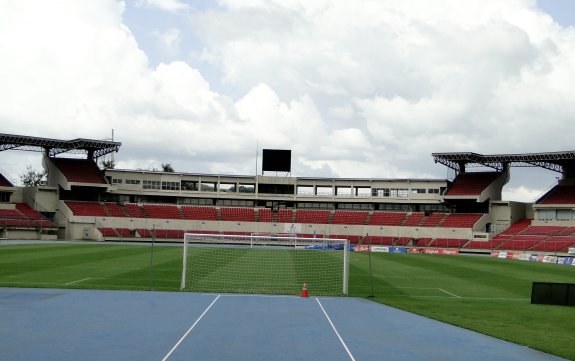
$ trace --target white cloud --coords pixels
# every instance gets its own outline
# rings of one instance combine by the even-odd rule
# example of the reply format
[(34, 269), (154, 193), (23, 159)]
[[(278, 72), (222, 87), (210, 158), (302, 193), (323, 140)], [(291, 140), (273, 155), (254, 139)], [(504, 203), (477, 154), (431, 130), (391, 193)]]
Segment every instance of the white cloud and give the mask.
[[(445, 169), (432, 163), (431, 152), (470, 151), (488, 153), (571, 150), (575, 104), (571, 101), (575, 59), (575, 29), (559, 27), (530, 0), (449, 0), (432, 3), (426, 0), (366, 0), (350, 2), (287, 0), (222, 0), (210, 10), (189, 12), (191, 6), (182, 1), (141, 0), (135, 4), (153, 11), (188, 12), (189, 29), (171, 26), (160, 30), (145, 20), (149, 30), (162, 45), (164, 62), (153, 68), (130, 30), (123, 3), (113, 0), (59, 1), (55, 4), (36, 0), (33, 7), (24, 2), (11, 2), (0, 9), (0, 41), (4, 53), (0, 60), (0, 95), (3, 100), (0, 116), (4, 132), (63, 138), (85, 137), (104, 138), (115, 128), (117, 139), (124, 143), (118, 158), (122, 166), (144, 169), (154, 162), (170, 162), (181, 171), (253, 174), (255, 146), (293, 149), (295, 176), (444, 177)], [(197, 39), (194, 49), (203, 48), (193, 64), (172, 60), (184, 52), (188, 39)], [(525, 195), (535, 185), (513, 192)]]
[(190, 5), (182, 1), (178, 0), (136, 0), (136, 6), (152, 8), (156, 8), (164, 11), (173, 12), (177, 12), (191, 9)]
[(168, 56), (177, 56), (180, 51), (180, 45), (182, 41), (181, 31), (176, 28), (171, 28), (162, 32), (158, 31), (154, 31), (151, 35), (155, 38), (163, 52)]
[(502, 193), (502, 198), (506, 200), (513, 201), (531, 203), (535, 202), (538, 198), (542, 196), (544, 190), (540, 189), (531, 189), (524, 186), (518, 186), (520, 187), (506, 189)]

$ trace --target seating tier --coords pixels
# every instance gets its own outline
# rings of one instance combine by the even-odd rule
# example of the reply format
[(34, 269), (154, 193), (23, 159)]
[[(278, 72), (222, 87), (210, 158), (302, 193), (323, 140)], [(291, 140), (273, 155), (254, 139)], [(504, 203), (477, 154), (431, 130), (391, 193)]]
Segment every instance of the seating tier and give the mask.
[(326, 210), (296, 210), (296, 223), (313, 224), (328, 224), (330, 215), (330, 211)]
[(501, 174), (494, 172), (471, 172), (467, 173), (462, 173), (457, 176), (446, 195), (449, 196), (478, 196)]
[(360, 225), (364, 224), (368, 214), (368, 212), (364, 211), (335, 211), (332, 220), (332, 224)]
[(102, 205), (98, 202), (71, 201), (64, 201), (65, 203), (75, 216), (103, 216), (101, 217), (107, 216), (106, 212)]
[(405, 212), (389, 212), (377, 211), (372, 213), (371, 217), (368, 223), (370, 225), (393, 226), (401, 226), (406, 217), (407, 213)]
[(51, 158), (53, 163), (62, 173), (66, 178), (68, 182), (88, 183), (95, 184), (107, 184), (102, 172), (93, 160), (85, 159), (57, 158)]
[(459, 214), (453, 213), (455, 214), (449, 214), (441, 224), (440, 227), (447, 228), (472, 228), (479, 220), (482, 216), (482, 214)]
[(200, 220), (217, 221), (218, 219), (216, 208), (212, 206), (182, 206), (181, 208), (185, 219), (194, 220)]
[(250, 222), (255, 222), (255, 212), (253, 208), (242, 208), (238, 207), (234, 208), (221, 207), (220, 210), (222, 221), (227, 221)]
[(540, 199), (537, 203), (542, 204), (575, 204), (575, 186), (559, 186), (559, 185), (555, 187)]

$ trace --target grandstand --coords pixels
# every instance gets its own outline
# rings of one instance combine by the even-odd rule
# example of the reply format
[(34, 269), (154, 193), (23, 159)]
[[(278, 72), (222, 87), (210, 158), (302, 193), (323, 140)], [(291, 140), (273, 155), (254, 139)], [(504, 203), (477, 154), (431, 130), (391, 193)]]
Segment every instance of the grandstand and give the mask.
[[(430, 248), (451, 248), (466, 252), (489, 252), (493, 250), (530, 251), (567, 254), (575, 244), (575, 168), (572, 152), (485, 156), (474, 153), (433, 153), (434, 161), (455, 170), (455, 179), (339, 179), (205, 174), (117, 169), (99, 169), (97, 161), (100, 156), (119, 151), (121, 143), (86, 139), (62, 140), (0, 134), (0, 150), (22, 149), (41, 151), (48, 178), (47, 185), (31, 189), (15, 186), (0, 174), (0, 235), (4, 238), (119, 240), (181, 239), (183, 232), (237, 234), (293, 234), (298, 236), (347, 238), (354, 244)], [(509, 168), (518, 165), (536, 166), (561, 173), (563, 178), (533, 205), (501, 200), (502, 188), (509, 179)], [(71, 158), (70, 154), (84, 154), (79, 158)], [(471, 171), (476, 166), (482, 167), (482, 171)]]

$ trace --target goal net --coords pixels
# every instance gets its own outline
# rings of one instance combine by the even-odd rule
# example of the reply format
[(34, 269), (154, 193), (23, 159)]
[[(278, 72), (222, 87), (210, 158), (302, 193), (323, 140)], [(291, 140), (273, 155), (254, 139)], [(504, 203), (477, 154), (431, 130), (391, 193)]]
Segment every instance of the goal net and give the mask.
[(344, 239), (290, 237), (282, 236), (199, 234), (184, 234), (183, 267), (181, 285), (182, 290), (205, 292), (276, 294), (294, 295), (301, 293), (304, 281), (308, 284), (309, 293), (313, 295), (348, 295), (349, 241)]

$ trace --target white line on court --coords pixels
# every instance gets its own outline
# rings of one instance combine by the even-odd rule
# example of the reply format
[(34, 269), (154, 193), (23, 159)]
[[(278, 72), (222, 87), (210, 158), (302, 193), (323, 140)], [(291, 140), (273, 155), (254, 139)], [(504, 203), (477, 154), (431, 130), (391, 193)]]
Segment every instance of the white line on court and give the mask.
[(440, 288), (437, 289), (443, 292), (456, 298), (461, 298), (463, 297), (459, 296), (447, 291)]
[(82, 279), (66, 283), (63, 285), (70, 285), (82, 282), (88, 280), (92, 279), (90, 278), (85, 278), (83, 279)]
[(222, 295), (218, 295), (210, 304), (204, 311), (196, 320), (192, 325), (165, 356), (162, 360), (162, 361), (166, 361), (177, 348), (181, 343), (193, 329), (204, 316), (216, 302), (220, 297)]
[(349, 349), (337, 330), (329, 316), (322, 305), (318, 298), (316, 298), (316, 300), (321, 309), (337, 336), (340, 341), (340, 342), (345, 349), (347, 353), (352, 361), (356, 361), (354, 357), (351, 353)]

